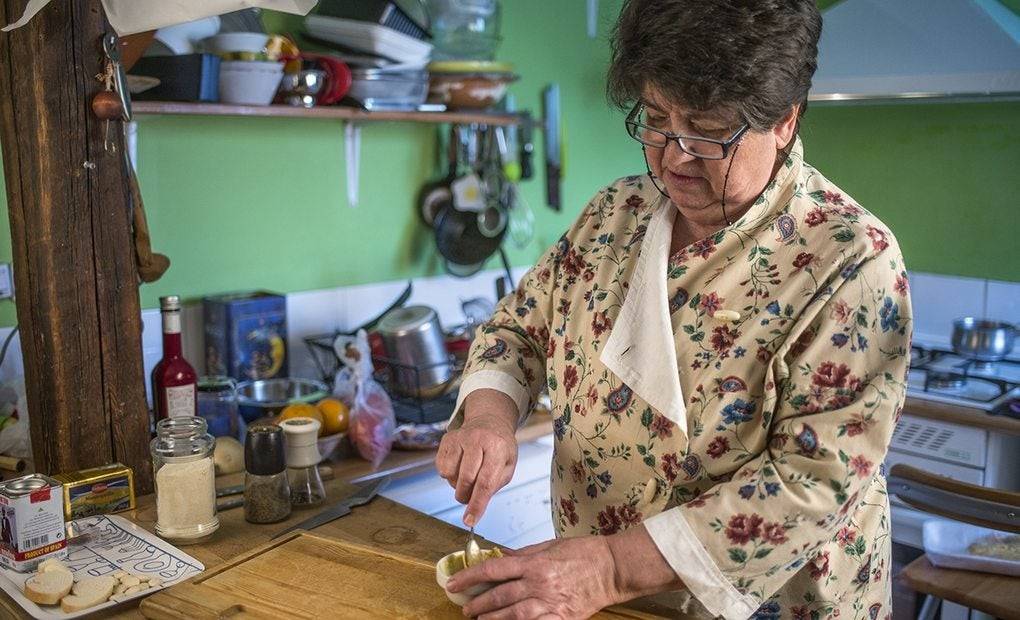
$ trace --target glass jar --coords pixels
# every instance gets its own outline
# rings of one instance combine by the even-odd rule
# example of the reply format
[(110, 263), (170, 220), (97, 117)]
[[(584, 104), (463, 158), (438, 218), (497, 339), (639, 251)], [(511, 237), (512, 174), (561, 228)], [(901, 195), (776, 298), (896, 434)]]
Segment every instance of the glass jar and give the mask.
[(197, 414), (206, 420), (209, 433), (215, 437), (227, 436), (235, 438), (239, 437), (239, 416), (236, 383), (232, 378), (223, 376), (206, 376), (198, 379)]
[(206, 420), (200, 417), (163, 418), (156, 425), (157, 435), (150, 444), (156, 491), (157, 520), (155, 531), (161, 537), (177, 544), (190, 544), (205, 541), (220, 527), (216, 511), (214, 456), (215, 438), (208, 433)]
[(434, 48), (432, 54), (432, 60), (478, 60), (489, 61), (493, 60), (500, 40), (500, 5), (498, 0), (428, 0), (428, 6), (431, 22)]

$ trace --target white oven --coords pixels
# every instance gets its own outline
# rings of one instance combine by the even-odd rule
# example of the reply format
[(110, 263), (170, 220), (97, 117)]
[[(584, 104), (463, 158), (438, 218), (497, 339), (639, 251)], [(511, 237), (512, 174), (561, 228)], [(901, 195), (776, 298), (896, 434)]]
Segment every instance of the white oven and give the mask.
[[(991, 432), (982, 429), (909, 415), (909, 409), (901, 418), (895, 430), (884, 465), (886, 471), (898, 462), (963, 482), (1010, 490), (1020, 490), (1020, 437)], [(934, 515), (908, 507), (894, 495), (890, 495), (892, 532), (893, 544), (923, 550), (922, 523)], [(947, 603), (943, 607), (941, 620), (968, 620), (967, 610), (960, 606)]]

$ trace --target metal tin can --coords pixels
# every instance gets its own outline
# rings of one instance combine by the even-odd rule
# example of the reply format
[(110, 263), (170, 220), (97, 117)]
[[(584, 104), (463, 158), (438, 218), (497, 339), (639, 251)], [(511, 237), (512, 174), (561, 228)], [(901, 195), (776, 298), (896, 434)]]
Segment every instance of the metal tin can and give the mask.
[(35, 569), (42, 561), (50, 557), (65, 557), (67, 544), (64, 517), (62, 484), (56, 479), (39, 474), (32, 474), (0, 483), (0, 562), (18, 572), (28, 572)]
[(119, 463), (114, 463), (109, 465), (53, 476), (57, 480), (63, 483), (63, 502), (65, 519), (69, 521), (100, 514), (109, 514), (135, 509), (136, 499), (133, 476), (133, 471), (128, 467)]

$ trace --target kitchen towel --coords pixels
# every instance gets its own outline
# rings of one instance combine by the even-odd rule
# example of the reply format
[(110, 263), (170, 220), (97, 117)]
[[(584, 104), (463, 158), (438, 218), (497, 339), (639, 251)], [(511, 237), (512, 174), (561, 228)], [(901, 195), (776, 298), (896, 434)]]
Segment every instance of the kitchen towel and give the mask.
[[(307, 14), (316, 4), (318, 0), (204, 0), (198, 3), (191, 0), (102, 0), (108, 20), (118, 35), (122, 36), (161, 28), (167, 26), (250, 8), (261, 8), (303, 15)], [(30, 0), (21, 18), (15, 22), (1, 29), (6, 32), (23, 26), (52, 0)]]

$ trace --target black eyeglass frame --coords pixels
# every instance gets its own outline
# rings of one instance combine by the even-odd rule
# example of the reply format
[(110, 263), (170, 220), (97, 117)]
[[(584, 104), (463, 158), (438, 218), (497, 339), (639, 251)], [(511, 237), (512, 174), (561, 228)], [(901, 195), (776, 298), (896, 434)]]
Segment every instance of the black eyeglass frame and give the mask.
[[(643, 104), (637, 103), (628, 115), (625, 121), (625, 125), (628, 131), (628, 135), (643, 145), (655, 148), (666, 148), (670, 142), (676, 142), (678, 146), (684, 153), (700, 159), (713, 160), (723, 160), (727, 158), (730, 150), (746, 133), (750, 129), (750, 125), (745, 123), (729, 138), (725, 140), (719, 140), (697, 136), (685, 136), (659, 130), (637, 122), (636, 119), (643, 108)], [(684, 147), (683, 140), (711, 143), (720, 146), (723, 154), (719, 157), (708, 157), (694, 153)], [(666, 143), (661, 145), (648, 143), (638, 137), (638, 128), (649, 131), (662, 136), (666, 139)]]

